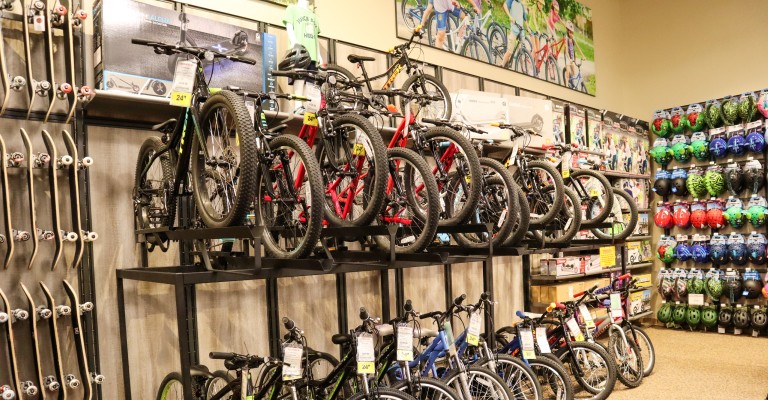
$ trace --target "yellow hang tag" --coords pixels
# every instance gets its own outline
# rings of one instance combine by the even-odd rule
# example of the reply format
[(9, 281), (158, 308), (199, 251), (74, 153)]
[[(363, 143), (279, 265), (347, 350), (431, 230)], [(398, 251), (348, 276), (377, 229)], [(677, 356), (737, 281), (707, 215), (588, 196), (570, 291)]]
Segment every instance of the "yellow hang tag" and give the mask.
[(311, 126), (315, 126), (315, 127), (319, 126), (319, 125), (316, 114), (305, 112), (304, 114), (304, 118), (303, 123), (306, 125)]
[(365, 148), (363, 144), (357, 143), (359, 144), (355, 144), (352, 151), (353, 155), (358, 156), (365, 156), (366, 154)]
[(590, 190), (590, 197), (597, 197), (599, 196), (599, 192), (598, 190), (593, 188), (593, 189)]
[(170, 105), (175, 106), (184, 107), (188, 107), (191, 105), (192, 95), (191, 93), (177, 92), (172, 92), (170, 96)]
[(358, 362), (357, 365), (357, 373), (360, 374), (371, 374), (375, 373), (374, 362)]
[(567, 165), (567, 164), (563, 162), (561, 168), (561, 174), (563, 178), (569, 178), (570, 176), (570, 169)]

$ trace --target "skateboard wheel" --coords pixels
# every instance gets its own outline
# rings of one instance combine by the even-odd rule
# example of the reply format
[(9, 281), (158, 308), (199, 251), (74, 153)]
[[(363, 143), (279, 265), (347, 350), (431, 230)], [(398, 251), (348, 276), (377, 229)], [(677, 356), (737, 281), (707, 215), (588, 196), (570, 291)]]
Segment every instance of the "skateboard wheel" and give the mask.
[(54, 7), (53, 12), (58, 15), (61, 16), (63, 16), (67, 14), (67, 9), (66, 7), (62, 5), (57, 5), (59, 6)]
[(59, 91), (67, 94), (71, 93), (73, 89), (71, 85), (67, 83), (62, 83), (59, 87)]
[(83, 232), (84, 241), (87, 242), (92, 242), (98, 239), (98, 234), (94, 232)]
[(50, 90), (51, 88), (51, 83), (47, 81), (42, 81), (38, 82), (38, 88), (40, 91), (44, 91), (46, 92)]
[(20, 76), (14, 76), (11, 83), (11, 88), (14, 90), (18, 91), (22, 89), (26, 84), (27, 83), (26, 79)]
[(43, 307), (44, 306), (39, 306), (37, 309), (37, 313), (40, 319), (48, 319), (52, 316), (52, 312), (48, 309)]
[[(6, 323), (8, 320), (8, 314), (4, 312), (0, 312), (0, 323)], [(0, 391), (2, 391), (2, 387), (0, 387)]]
[(65, 166), (68, 166), (72, 164), (73, 163), (73, 159), (71, 156), (67, 155), (60, 157), (60, 163)]
[(27, 396), (33, 397), (37, 395), (38, 391), (38, 389), (32, 382), (28, 381), (21, 384), (22, 388), (22, 392)]
[(70, 374), (65, 376), (65, 380), (66, 384), (69, 388), (74, 389), (78, 388), (80, 385), (80, 381), (73, 375)]
[(84, 10), (80, 9), (74, 13), (75, 18), (80, 20), (84, 20), (87, 19), (88, 15)]
[(12, 315), (14, 316), (15, 320), (23, 321), (28, 319), (29, 315), (27, 311), (19, 309), (17, 309), (12, 311)]
[(50, 231), (46, 231), (38, 228), (37, 230), (38, 232), (38, 239), (46, 241), (53, 240), (55, 237), (54, 233)]
[(56, 307), (57, 316), (59, 317), (63, 316), (67, 316), (71, 314), (71, 308), (68, 306), (62, 305), (60, 305)]
[(5, 243), (6, 241), (6, 239), (4, 235), (0, 235), (0, 244)]
[(13, 231), (14, 235), (14, 240), (19, 242), (28, 241), (31, 237), (32, 236), (28, 233), (30, 232), (23, 231), (19, 231), (15, 230)]
[(92, 302), (86, 302), (81, 304), (80, 305), (80, 311), (84, 313), (85, 312), (89, 312), (93, 310), (94, 307)]
[(92, 382), (96, 384), (101, 384), (105, 381), (105, 377), (103, 375), (95, 373), (91, 373)]
[(82, 86), (80, 89), (80, 93), (82, 97), (92, 97), (94, 94), (93, 90), (88, 86)]
[(0, 391), (3, 400), (14, 400), (16, 397), (15, 392), (8, 387), (4, 387), (7, 389)]
[(93, 165), (94, 163), (94, 161), (92, 157), (84, 157), (81, 161), (81, 166), (84, 167), (89, 167)]
[(50, 155), (46, 153), (38, 153), (36, 158), (35, 160), (35, 164), (36, 166), (41, 168), (48, 165), (50, 161)]
[(53, 392), (58, 391), (60, 390), (61, 386), (54, 376), (48, 376), (44, 378), (44, 382), (45, 388), (49, 391)]
[(70, 242), (76, 241), (78, 239), (78, 235), (74, 232), (66, 232), (62, 231), (63, 236), (64, 236), (63, 240)]

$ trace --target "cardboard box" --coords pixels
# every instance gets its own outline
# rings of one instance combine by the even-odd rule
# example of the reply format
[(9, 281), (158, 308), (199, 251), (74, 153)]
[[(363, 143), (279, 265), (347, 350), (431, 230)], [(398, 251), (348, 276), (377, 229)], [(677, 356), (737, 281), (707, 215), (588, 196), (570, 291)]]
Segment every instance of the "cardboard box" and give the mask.
[(629, 315), (631, 316), (639, 314), (650, 310), (651, 289), (646, 289), (646, 290), (630, 293), (630, 299)]
[(590, 255), (586, 256), (582, 256), (583, 272), (586, 274), (596, 271), (601, 270), (599, 259), (599, 255)]
[(648, 288), (653, 286), (652, 279), (652, 274), (639, 274), (637, 275), (633, 275), (633, 278), (637, 281), (635, 285), (639, 288)]
[(565, 276), (576, 275), (582, 273), (581, 263), (579, 257), (569, 257), (565, 258), (559, 258), (549, 259), (548, 274), (554, 276)]
[(541, 302), (541, 295), (540, 297), (541, 290), (541, 286), (537, 286), (533, 285), (531, 287), (531, 302), (533, 303), (537, 303)]
[(539, 274), (542, 275), (549, 275), (549, 267), (550, 259), (544, 259), (540, 260), (539, 270)]
[(546, 303), (567, 301), (572, 299), (574, 294), (580, 292), (582, 289), (581, 282), (574, 282), (572, 283), (567, 283), (554, 285), (542, 286), (540, 293), (540, 303)]

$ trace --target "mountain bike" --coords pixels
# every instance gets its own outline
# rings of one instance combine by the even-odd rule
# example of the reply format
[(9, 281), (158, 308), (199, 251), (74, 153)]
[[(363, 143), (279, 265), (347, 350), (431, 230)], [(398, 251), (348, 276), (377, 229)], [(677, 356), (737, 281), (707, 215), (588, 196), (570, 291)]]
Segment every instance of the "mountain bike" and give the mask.
[[(328, 65), (328, 71), (338, 74), (339, 79), (337, 83), (342, 90), (358, 95), (357, 100), (363, 95), (363, 88), (373, 95), (374, 90), (371, 82), (387, 76), (387, 79), (380, 89), (385, 90), (390, 88), (399, 74), (404, 70), (410, 76), (403, 84), (401, 88), (403, 92), (411, 92), (423, 95), (418, 98), (416, 104), (419, 108), (418, 114), (425, 118), (449, 119), (452, 111), (452, 104), (449, 91), (439, 79), (424, 72), (421, 65), (410, 58), (408, 54), (414, 43), (414, 39), (423, 37), (422, 25), (415, 28), (411, 37), (408, 41), (388, 50), (396, 60), (381, 75), (369, 76), (364, 63), (368, 61), (374, 61), (373, 57), (362, 56), (351, 54), (347, 58), (350, 63), (358, 65), (362, 73), (362, 77), (356, 77), (348, 70), (337, 65)], [(373, 96), (370, 100), (379, 109), (385, 109), (388, 105), (387, 99), (383, 96)], [(345, 104), (350, 108), (359, 109), (365, 105), (361, 102), (352, 101)], [(401, 99), (401, 110), (405, 110), (406, 104), (405, 99)]]
[[(262, 243), (269, 254), (283, 258), (300, 258), (310, 253), (318, 241), (322, 225), (322, 181), (318, 164), (306, 143), (294, 136), (286, 135), (275, 137), (253, 125), (241, 97), (231, 91), (223, 90), (211, 95), (198, 62), (191, 106), (181, 111), (178, 120), (173, 119), (153, 127), (164, 134), (162, 138), (152, 137), (145, 141), (140, 151), (137, 164), (134, 191), (135, 210), (138, 230), (174, 225), (178, 197), (189, 194), (187, 187), (190, 180), (199, 215), (206, 226), (215, 227), (244, 224), (248, 214), (254, 215), (256, 223), (265, 227)], [(195, 60), (211, 54), (210, 50), (180, 47), (152, 41), (133, 39), (134, 43), (153, 47), (158, 54), (186, 53)], [(160, 239), (147, 237), (150, 244), (166, 248)], [(307, 170), (303, 180), (295, 179), (297, 169)], [(261, 115), (261, 102), (256, 102), (258, 115)], [(208, 99), (198, 113), (203, 97)], [(240, 57), (217, 55), (236, 60)]]
[[(531, 44), (525, 33), (525, 29), (519, 25), (519, 32), (517, 36), (517, 41), (510, 57), (504, 65), (498, 65), (504, 68), (510, 69), (527, 75), (537, 77), (538, 73), (533, 56), (531, 54)], [(508, 43), (504, 42), (503, 45), (492, 49), (494, 59), (503, 61), (503, 57), (507, 50)], [(512, 32), (507, 33), (512, 35)]]
[(561, 54), (565, 48), (565, 37), (561, 38), (555, 42), (546, 32), (539, 32), (539, 43), (545, 43), (537, 50), (530, 49), (534, 59), (534, 64), (536, 72), (536, 76), (540, 75), (542, 65), (544, 65), (544, 79), (550, 82), (562, 85), (562, 83), (558, 61)]
[(633, 233), (638, 222), (639, 216), (637, 205), (632, 196), (623, 189), (619, 187), (613, 187), (613, 202), (608, 217), (602, 222), (608, 222), (610, 225), (604, 228), (594, 228), (590, 230), (595, 236), (601, 239), (612, 240), (623, 240), (629, 237)]
[[(484, 33), (482, 28), (485, 23), (491, 16), (491, 9), (482, 18), (478, 17), (477, 13), (473, 10), (458, 5), (465, 18), (455, 22), (452, 18), (447, 18), (446, 25), (446, 37), (444, 45), (445, 50), (487, 63), (492, 61), (490, 52), (484, 41)], [(434, 46), (437, 35), (437, 25), (436, 16), (434, 12), (427, 23), (428, 39), (430, 45)]]

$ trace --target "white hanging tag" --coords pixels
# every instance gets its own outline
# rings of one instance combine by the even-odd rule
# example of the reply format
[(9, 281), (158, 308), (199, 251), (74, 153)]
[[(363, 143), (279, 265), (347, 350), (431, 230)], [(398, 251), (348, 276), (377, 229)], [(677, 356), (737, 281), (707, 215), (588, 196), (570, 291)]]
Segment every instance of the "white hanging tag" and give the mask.
[(537, 327), (535, 332), (536, 334), (536, 341), (540, 351), (543, 354), (551, 354), (551, 349), (548, 342), (547, 333), (546, 327)]
[(357, 338), (357, 374), (373, 374), (375, 371), (375, 353), (374, 349), (373, 336), (368, 333), (360, 333)]
[(584, 337), (582, 332), (575, 318), (571, 317), (571, 318), (567, 320), (566, 324), (569, 329), (570, 332), (575, 341), (583, 341)]
[(528, 360), (531, 360), (536, 358), (534, 343), (533, 333), (530, 328), (521, 328), (520, 331), (520, 335), (523, 357)]
[(195, 80), (196, 72), (198, 67), (197, 62), (190, 60), (179, 60), (176, 64), (172, 88), (170, 96), (170, 106), (189, 107), (191, 103)]
[(466, 341), (471, 346), (479, 346), (479, 341), (482, 322), (482, 315), (481, 310), (477, 310), (471, 314), (468, 329)]
[(397, 341), (397, 361), (413, 361), (413, 327), (407, 324), (398, 324), (396, 329)]
[(595, 324), (589, 311), (586, 305), (582, 303), (582, 304), (579, 305), (579, 312), (583, 321), (584, 321), (586, 327), (591, 330), (595, 328)]
[(302, 362), (303, 354), (303, 348), (300, 344), (294, 343), (289, 343), (284, 346), (283, 351), (283, 359), (284, 365), (282, 369), (282, 377), (284, 381), (300, 379), (303, 374)]
[(304, 91), (306, 96), (309, 100), (302, 104), (306, 111), (312, 113), (317, 113), (320, 107), (322, 97), (319, 86), (311, 83), (306, 83)]
[(621, 295), (619, 293), (615, 293), (610, 295), (610, 301), (611, 305), (610, 306), (611, 310), (612, 318), (614, 322), (618, 322), (622, 320), (624, 315), (623, 310), (621, 299)]

